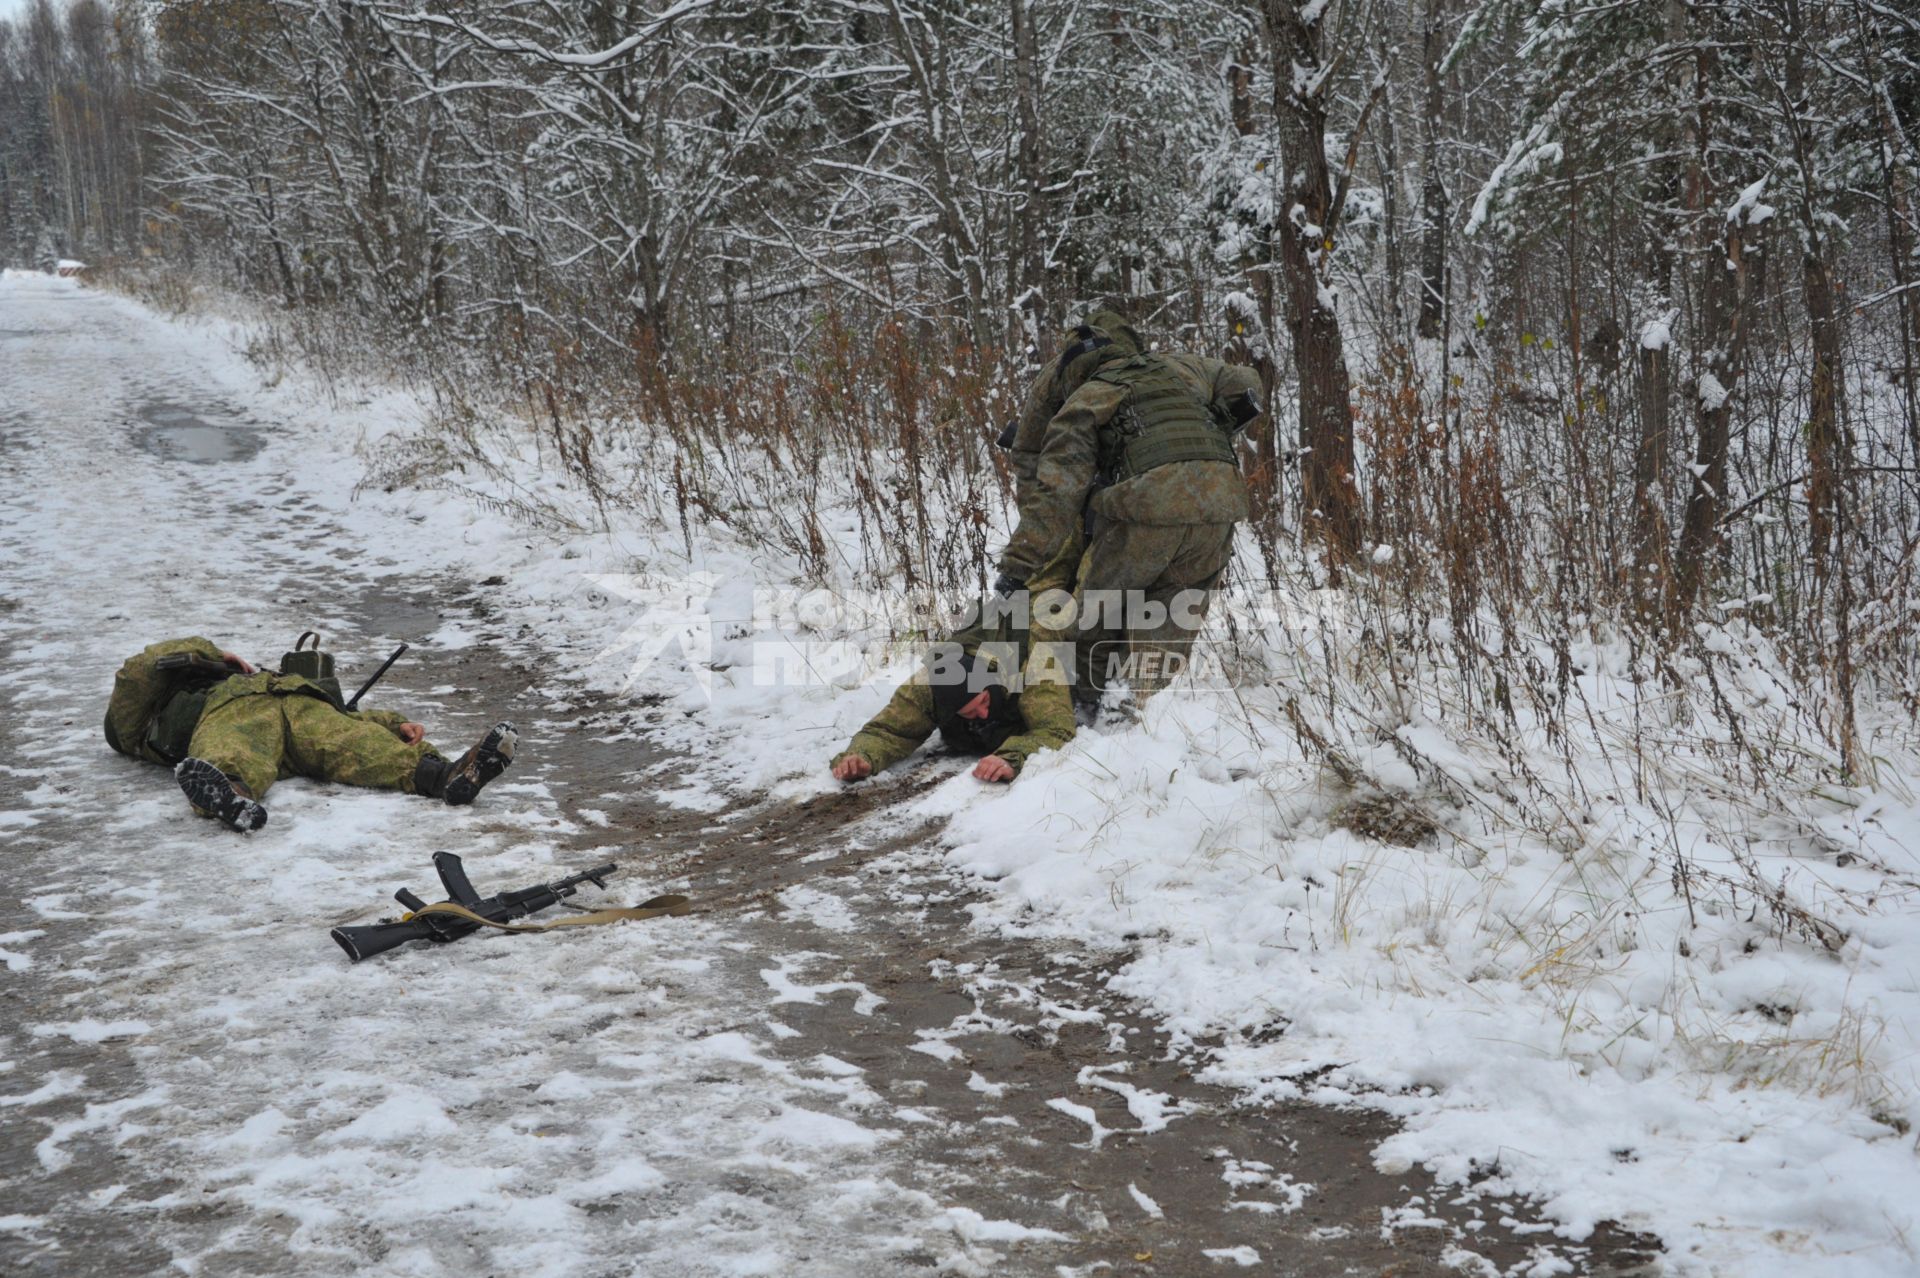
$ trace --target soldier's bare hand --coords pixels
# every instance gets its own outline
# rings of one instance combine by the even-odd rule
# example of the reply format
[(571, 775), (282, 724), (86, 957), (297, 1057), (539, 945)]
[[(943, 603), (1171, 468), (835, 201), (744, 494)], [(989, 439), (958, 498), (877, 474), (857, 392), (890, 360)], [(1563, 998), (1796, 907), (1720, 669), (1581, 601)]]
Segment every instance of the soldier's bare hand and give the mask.
[(397, 730), (397, 734), (404, 743), (410, 745), (418, 744), (425, 739), (426, 731), (422, 724), (410, 721), (400, 724)]
[(832, 773), (835, 778), (843, 782), (852, 782), (866, 778), (872, 774), (872, 766), (866, 758), (858, 755), (848, 755), (832, 766)]
[(239, 655), (229, 651), (221, 654), (222, 661), (228, 666), (239, 671), (243, 674), (252, 674), (256, 672), (256, 668)]
[(988, 782), (1010, 782), (1016, 774), (1014, 769), (1004, 759), (990, 755), (980, 760), (971, 774), (977, 779)]

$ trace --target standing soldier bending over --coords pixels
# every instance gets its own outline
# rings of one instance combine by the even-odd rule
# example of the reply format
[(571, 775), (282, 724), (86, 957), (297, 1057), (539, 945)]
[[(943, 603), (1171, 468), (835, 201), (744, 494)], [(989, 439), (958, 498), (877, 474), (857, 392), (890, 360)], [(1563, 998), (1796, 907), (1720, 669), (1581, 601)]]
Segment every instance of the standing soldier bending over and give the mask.
[[(1090, 351), (1107, 348), (1126, 355), (1139, 354), (1145, 347), (1138, 333), (1120, 314), (1110, 309), (1097, 309), (1063, 335), (1061, 349), (1041, 367), (1006, 440), (1009, 464), (1016, 481), (1015, 496), (1018, 513), (1023, 515), (1038, 489), (1037, 471), (1049, 423), (1063, 406), (1068, 392), (1063, 368)], [(1010, 547), (999, 567), (1003, 575), (1023, 581), (1033, 576), (1045, 559), (1029, 557), (1040, 552), (1026, 548), (1016, 552)]]
[[(1119, 340), (1100, 342), (1097, 335), (1069, 351), (1059, 370), (1063, 404), (1048, 423), (1031, 484), (1021, 491), (1019, 525), (1002, 556), (998, 589), (1011, 593), (1026, 588), (1024, 565), (1047, 560), (1080, 535), (1085, 514), (1092, 513), (1089, 543), (1078, 573), (1075, 641), (1095, 657), (1125, 656), (1136, 692), (1147, 696), (1169, 678), (1174, 659), (1185, 654), (1230, 559), (1234, 526), (1249, 515), (1248, 495), (1233, 442), (1236, 433), (1259, 413), (1257, 372), (1207, 357), (1183, 353), (1139, 353)], [(1092, 646), (1105, 634), (1119, 634), (1124, 642)], [(1095, 678), (1112, 671), (1109, 662), (1093, 663)]]
[(193, 808), (239, 831), (259, 830), (268, 820), (261, 800), (276, 779), (297, 776), (438, 798), (451, 805), (467, 804), (511, 763), (518, 737), (512, 723), (500, 722), (458, 760), (448, 762), (425, 738), (425, 728), (395, 712), (342, 710), (337, 684), (262, 671), (201, 637), (155, 643), (126, 662), (117, 674), (104, 725), (107, 742), (118, 753), (171, 767)]

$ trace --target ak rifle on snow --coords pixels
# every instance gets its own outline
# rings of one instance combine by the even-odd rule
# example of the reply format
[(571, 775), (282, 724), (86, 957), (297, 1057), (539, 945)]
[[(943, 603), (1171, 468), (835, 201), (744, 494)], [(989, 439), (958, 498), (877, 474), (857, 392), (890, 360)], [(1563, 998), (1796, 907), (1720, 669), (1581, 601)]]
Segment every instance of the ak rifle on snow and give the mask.
[(636, 907), (601, 910), (567, 916), (543, 925), (516, 925), (509, 921), (529, 916), (575, 894), (583, 882), (604, 888), (606, 878), (618, 872), (614, 864), (606, 864), (553, 882), (481, 898), (468, 879), (460, 857), (448, 852), (434, 853), (434, 864), (449, 899), (431, 905), (404, 887), (395, 893), (395, 899), (410, 911), (399, 919), (370, 925), (334, 927), (330, 934), (353, 962), (376, 955), (415, 940), (443, 943), (458, 940), (484, 927), (519, 933), (541, 933), (565, 927), (587, 926), (687, 912), (689, 899), (676, 895), (657, 896)]

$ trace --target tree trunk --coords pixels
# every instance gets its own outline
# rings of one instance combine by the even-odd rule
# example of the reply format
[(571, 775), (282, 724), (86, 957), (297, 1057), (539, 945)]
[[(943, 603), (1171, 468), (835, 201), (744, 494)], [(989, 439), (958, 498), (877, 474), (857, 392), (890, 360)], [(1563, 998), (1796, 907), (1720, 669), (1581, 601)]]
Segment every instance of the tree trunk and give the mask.
[[(1273, 228), (1266, 225), (1248, 239), (1239, 264), (1251, 283), (1256, 314), (1252, 316), (1228, 308), (1229, 359), (1254, 368), (1261, 377), (1261, 404), (1272, 406), (1278, 379)], [(1269, 413), (1266, 428), (1250, 438), (1255, 457), (1248, 476), (1253, 496), (1255, 537), (1271, 568), (1272, 552), (1279, 536), (1282, 493), (1278, 432)], [(1238, 139), (1253, 138), (1258, 128), (1253, 86), (1253, 64), (1258, 51), (1251, 38), (1226, 68), (1230, 119)]]
[(1017, 120), (1021, 138), (1016, 160), (1021, 193), (1018, 213), (1019, 280), (1015, 290), (1018, 308), (1028, 313), (1029, 337), (1037, 340), (1048, 326), (1051, 313), (1046, 282), (1043, 242), (1048, 221), (1045, 201), (1043, 145), (1040, 110), (1037, 41), (1027, 0), (1010, 0)]
[(1420, 253), (1420, 296), (1416, 333), (1422, 339), (1433, 340), (1442, 336), (1445, 299), (1446, 236), (1448, 212), (1447, 195), (1440, 170), (1439, 145), (1444, 126), (1444, 89), (1440, 64), (1445, 52), (1441, 26), (1443, 0), (1428, 0), (1423, 37), (1423, 69), (1425, 94), (1423, 156), (1423, 181), (1421, 199), (1422, 235)]
[(1359, 548), (1361, 525), (1355, 470), (1349, 378), (1333, 289), (1325, 276), (1339, 212), (1333, 207), (1333, 184), (1326, 156), (1326, 68), (1322, 66), (1316, 0), (1263, 0), (1274, 76), (1274, 107), (1286, 180), (1279, 220), (1281, 264), (1298, 386), (1304, 530), (1310, 540), (1325, 544), (1335, 565), (1350, 559)]
[(1692, 610), (1705, 583), (1711, 578), (1720, 540), (1719, 523), (1726, 510), (1726, 481), (1731, 419), (1735, 393), (1742, 370), (1750, 297), (1760, 253), (1760, 225), (1749, 225), (1744, 212), (1728, 219), (1723, 253), (1709, 252), (1704, 262), (1702, 330), (1716, 343), (1708, 355), (1696, 389), (1697, 441), (1692, 480), (1678, 552), (1675, 608), (1681, 613)]
[(887, 0), (887, 11), (895, 41), (925, 116), (918, 141), (932, 178), (931, 190), (940, 213), (942, 263), (961, 291), (968, 329), (977, 346), (988, 345), (982, 253), (962, 203), (962, 184), (955, 172), (950, 140), (952, 94), (941, 72), (942, 34), (925, 15), (915, 14), (926, 34), (926, 46), (915, 36), (911, 22), (898, 0)]
[[(1916, 360), (1916, 343), (1920, 343), (1920, 276), (1911, 273), (1915, 259), (1907, 235), (1910, 214), (1907, 194), (1902, 188), (1899, 171), (1889, 162), (1890, 144), (1880, 147), (1882, 193), (1892, 287), (1898, 289), (1897, 310), (1900, 322), (1901, 375), (1900, 384), (1904, 403), (1911, 463), (1920, 468), (1920, 360)], [(1878, 104), (1883, 135), (1891, 139), (1892, 131), (1884, 104)]]
[[(1669, 153), (1694, 157), (1688, 165), (1673, 157), (1654, 169), (1646, 202), (1650, 208), (1679, 207), (1685, 221), (1673, 224), (1656, 216), (1645, 229), (1651, 297), (1648, 316), (1643, 318), (1636, 337), (1639, 363), (1639, 431), (1634, 456), (1634, 550), (1630, 590), (1639, 618), (1653, 624), (1667, 616), (1673, 603), (1667, 499), (1671, 446), (1673, 326), (1680, 312), (1672, 304), (1677, 248), (1694, 234), (1701, 188), (1692, 128), (1685, 115), (1677, 115), (1665, 123), (1663, 133)], [(1677, 47), (1687, 34), (1687, 11), (1681, 0), (1665, 0), (1663, 8), (1665, 40)], [(1678, 99), (1691, 100), (1695, 94), (1693, 64), (1681, 59), (1677, 64)]]
[(1638, 341), (1640, 430), (1634, 453), (1634, 544), (1632, 594), (1642, 620), (1655, 621), (1665, 612), (1667, 591), (1665, 481), (1669, 449), (1672, 352), (1671, 320), (1648, 320), (1641, 330)]
[(1803, 262), (1804, 297), (1810, 324), (1811, 367), (1808, 442), (1809, 477), (1807, 489), (1810, 547), (1815, 573), (1823, 581), (1828, 574), (1835, 537), (1840, 531), (1837, 517), (1840, 506), (1838, 488), (1842, 482), (1843, 453), (1838, 408), (1843, 369), (1838, 317), (1835, 312), (1833, 283), (1828, 265), (1816, 252), (1809, 252)]

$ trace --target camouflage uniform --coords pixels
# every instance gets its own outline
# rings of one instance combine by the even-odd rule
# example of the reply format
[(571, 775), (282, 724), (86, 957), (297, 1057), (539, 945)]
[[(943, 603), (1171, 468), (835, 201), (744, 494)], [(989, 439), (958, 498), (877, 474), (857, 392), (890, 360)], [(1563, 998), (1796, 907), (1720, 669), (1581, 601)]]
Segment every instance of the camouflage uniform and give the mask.
[(156, 643), (126, 662), (117, 674), (105, 721), (105, 735), (112, 749), (135, 758), (171, 766), (188, 756), (206, 760), (243, 785), (254, 799), (264, 796), (276, 779), (294, 776), (414, 793), (421, 759), (442, 757), (427, 741), (409, 745), (397, 735), (406, 717), (392, 711), (341, 711), (323, 688), (302, 677), (261, 672), (212, 682), (156, 668), (160, 657), (185, 653), (221, 661), (221, 649), (202, 637)]
[[(1193, 354), (1133, 355), (1108, 346), (1077, 358), (1061, 381), (1073, 391), (1048, 424), (1030, 491), (1022, 499), (1020, 524), (1002, 557), (1003, 572), (1045, 558), (1078, 534), (1085, 511), (1093, 515), (1092, 537), (1080, 566), (1076, 595), (1082, 605), (1074, 638), (1085, 656), (1112, 652), (1160, 661), (1187, 646), (1231, 557), (1233, 526), (1250, 514), (1247, 489), (1228, 443), (1218, 460), (1175, 460), (1097, 487), (1103, 471), (1120, 451), (1136, 387), (1146, 378), (1187, 417), (1224, 418), (1227, 401), (1260, 385), (1254, 370)], [(1106, 592), (1135, 592), (1150, 605), (1178, 604), (1161, 624), (1142, 624), (1137, 617), (1118, 629), (1088, 605)], [(1150, 693), (1165, 680), (1151, 677), (1135, 683), (1137, 692)]]
[[(1102, 310), (1091, 313), (1083, 324), (1063, 336), (1062, 347), (1038, 372), (1023, 406), (1009, 452), (1009, 462), (1016, 481), (1016, 504), (1022, 516), (1038, 487), (1036, 477), (1048, 425), (1065, 403), (1068, 389), (1061, 368), (1062, 358), (1071, 355), (1082, 341), (1106, 341), (1112, 345), (1102, 348), (1131, 355), (1144, 349), (1136, 331), (1117, 312)], [(1045, 556), (1024, 547), (1017, 553), (1010, 548), (1000, 562), (1000, 570), (1010, 581), (1025, 582), (1045, 563)]]
[[(1041, 750), (1063, 748), (1077, 731), (1071, 692), (1074, 652), (1069, 636), (1038, 623), (1023, 627), (983, 610), (976, 624), (956, 633), (935, 648), (926, 664), (897, 689), (885, 707), (855, 734), (847, 748), (832, 758), (830, 767), (853, 755), (865, 758), (876, 773), (909, 756), (937, 730), (954, 749), (1000, 757), (1017, 775), (1031, 756)], [(932, 658), (944, 649), (963, 653), (990, 668), (995, 676), (1010, 678), (1018, 671), (1018, 689), (992, 724), (980, 725), (941, 713), (932, 683)], [(1076, 534), (1042, 570), (1033, 587), (1035, 593), (1068, 587), (1081, 552), (1081, 540)]]

